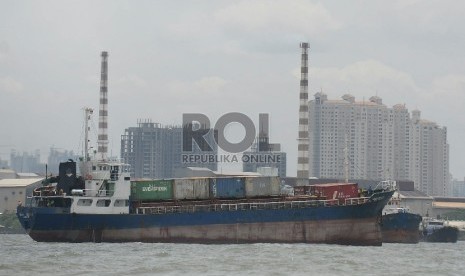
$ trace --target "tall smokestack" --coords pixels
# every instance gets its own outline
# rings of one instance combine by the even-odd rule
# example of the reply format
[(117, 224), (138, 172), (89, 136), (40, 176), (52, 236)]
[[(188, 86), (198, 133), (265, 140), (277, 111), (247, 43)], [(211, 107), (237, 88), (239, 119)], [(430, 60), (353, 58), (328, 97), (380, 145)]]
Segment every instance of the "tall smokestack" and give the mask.
[(100, 94), (99, 119), (98, 144), (98, 150), (99, 156), (101, 160), (107, 160), (108, 144), (108, 131), (107, 133), (108, 125), (108, 89), (107, 85), (108, 75), (108, 54), (105, 50), (101, 54), (102, 59), (101, 64), (101, 71)]
[(298, 141), (298, 151), (297, 174), (297, 185), (304, 185), (308, 184), (309, 174), (309, 142), (308, 119), (308, 55), (309, 43), (300, 43), (300, 48), (302, 49), (301, 58), (301, 69), (300, 92), (299, 118)]

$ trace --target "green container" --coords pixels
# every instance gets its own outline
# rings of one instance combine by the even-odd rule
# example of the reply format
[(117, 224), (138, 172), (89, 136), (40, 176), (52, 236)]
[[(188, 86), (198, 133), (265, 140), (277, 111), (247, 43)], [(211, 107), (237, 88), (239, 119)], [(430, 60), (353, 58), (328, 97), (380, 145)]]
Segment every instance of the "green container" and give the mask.
[(143, 180), (139, 181), (131, 181), (131, 196), (132, 200), (148, 201), (171, 200), (173, 199), (173, 180)]

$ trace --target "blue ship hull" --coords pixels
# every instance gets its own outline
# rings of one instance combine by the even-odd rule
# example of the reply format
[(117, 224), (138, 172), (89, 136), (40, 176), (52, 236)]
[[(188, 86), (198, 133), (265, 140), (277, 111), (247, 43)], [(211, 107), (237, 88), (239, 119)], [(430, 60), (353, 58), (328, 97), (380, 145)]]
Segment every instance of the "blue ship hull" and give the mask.
[(388, 243), (418, 243), (420, 238), (419, 233), (419, 226), (422, 219), (420, 215), (419, 215), (406, 212), (402, 213), (396, 213), (384, 215), (382, 217), (381, 229), (382, 229), (383, 242)]
[(77, 214), (69, 213), (69, 209), (54, 207), (18, 207), (17, 211), (19, 220), (30, 236), (36, 241), (57, 242), (172, 242), (195, 243), (252, 243), (267, 242), (290, 243), (317, 243), (363, 245), (381, 245), (382, 241), (379, 223), (381, 211), (392, 195), (392, 191), (376, 193), (366, 203), (355, 205), (333, 206), (298, 206), (293, 208), (281, 209), (214, 211), (203, 211), (180, 213), (148, 214)]

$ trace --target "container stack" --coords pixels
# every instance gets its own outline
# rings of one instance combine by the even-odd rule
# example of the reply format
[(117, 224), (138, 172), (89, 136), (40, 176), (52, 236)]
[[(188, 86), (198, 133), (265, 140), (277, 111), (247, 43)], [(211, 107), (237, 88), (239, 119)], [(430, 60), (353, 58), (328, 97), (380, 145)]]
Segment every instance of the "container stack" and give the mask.
[(166, 179), (156, 180), (139, 180), (131, 182), (131, 200), (136, 201), (146, 202), (155, 201), (203, 200), (212, 199), (233, 199), (256, 198), (262, 198), (280, 196), (280, 182), (278, 177), (273, 177), (263, 176), (257, 177), (225, 177), (205, 178), (201, 177), (193, 178)]
[(326, 199), (338, 199), (342, 201), (348, 198), (355, 198), (359, 196), (358, 191), (358, 183), (328, 183), (324, 184), (318, 184), (298, 186), (294, 187), (294, 195), (310, 195)]

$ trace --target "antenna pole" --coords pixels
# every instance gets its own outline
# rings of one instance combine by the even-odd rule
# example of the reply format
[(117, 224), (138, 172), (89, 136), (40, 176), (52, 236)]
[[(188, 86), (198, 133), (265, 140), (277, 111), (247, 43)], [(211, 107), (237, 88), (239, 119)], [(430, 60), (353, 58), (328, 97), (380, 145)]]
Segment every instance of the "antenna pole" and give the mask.
[(91, 118), (91, 114), (93, 113), (93, 109), (91, 108), (86, 108), (84, 109), (85, 113), (85, 121), (84, 119), (85, 124), (85, 128), (84, 135), (85, 135), (84, 139), (84, 161), (86, 161), (86, 162), (90, 160), (89, 155), (89, 124), (88, 124)]

